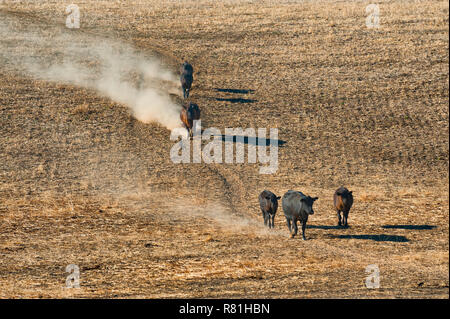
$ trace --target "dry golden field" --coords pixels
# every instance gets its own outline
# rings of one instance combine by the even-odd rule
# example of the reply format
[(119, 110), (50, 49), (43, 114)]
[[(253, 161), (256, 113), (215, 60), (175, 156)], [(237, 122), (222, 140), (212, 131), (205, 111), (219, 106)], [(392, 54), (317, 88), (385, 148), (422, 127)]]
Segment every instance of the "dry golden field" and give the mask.
[[(367, 28), (365, 8), (371, 1), (215, 1), (211, 0), (47, 1), (0, 1), (0, 25), (7, 23), (16, 32), (0, 32), (0, 298), (449, 298), (449, 44), (449, 2), (437, 0), (409, 1), (377, 0), (380, 10), (380, 28)], [(259, 174), (260, 164), (174, 164), (170, 158), (170, 130), (159, 123), (138, 121), (123, 104), (84, 86), (32, 77), (20, 64), (28, 58), (58, 59), (57, 41), (68, 34), (75, 39), (94, 37), (128, 44), (144, 55), (157, 56), (175, 75), (184, 59), (191, 62), (196, 73), (190, 100), (201, 106), (203, 127), (278, 128), (278, 138), (284, 142), (278, 150), (279, 165), (276, 174)], [(290, 239), (281, 205), (276, 216), (274, 231), (264, 228), (257, 195), (266, 188), (281, 196), (291, 188), (318, 198), (306, 232), (308, 240)], [(353, 191), (355, 202), (349, 216), (349, 228), (339, 228), (332, 202), (334, 190), (343, 185)], [(80, 29), (66, 28), (66, 6), (74, 1), (80, 8)], [(380, 270), (380, 289), (366, 289), (366, 265), (377, 264)], [(80, 288), (65, 289), (68, 264), (77, 264), (80, 269)], [(35, 39), (46, 39), (46, 44), (36, 48)], [(29, 43), (23, 32), (37, 35)], [(181, 90), (170, 98), (179, 103)], [(95, 69), (96, 62), (88, 62), (87, 68)]]

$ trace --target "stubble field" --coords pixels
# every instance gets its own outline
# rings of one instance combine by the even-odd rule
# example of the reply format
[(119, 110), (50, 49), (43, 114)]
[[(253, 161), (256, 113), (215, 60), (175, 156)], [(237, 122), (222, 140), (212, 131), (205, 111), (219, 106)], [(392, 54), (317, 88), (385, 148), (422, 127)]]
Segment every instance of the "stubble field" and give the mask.
[[(186, 298), (449, 298), (449, 269), (448, 104), (449, 100), (448, 1), (380, 1), (380, 28), (366, 27), (366, 1), (136, 1), (79, 1), (80, 29), (66, 28), (66, 1), (0, 1), (0, 19), (18, 33), (0, 33), (0, 298)], [(170, 157), (170, 130), (159, 123), (138, 121), (126, 106), (90, 88), (34, 77), (24, 71), (17, 56), (29, 56), (25, 38), (15, 39), (25, 29), (51, 44), (63, 35), (109, 39), (130, 45), (143, 54), (157, 56), (175, 75), (184, 59), (192, 63), (196, 73), (190, 99), (201, 107), (203, 128), (277, 128), (281, 144), (278, 150), (278, 170), (273, 174), (259, 174), (260, 164), (174, 164)], [(281, 205), (275, 219), (275, 230), (265, 229), (258, 203), (258, 194), (265, 188), (281, 196), (291, 188), (318, 198), (306, 232), (308, 240), (290, 239)], [(332, 201), (334, 192), (341, 184), (353, 191), (355, 202), (349, 216), (349, 228), (339, 228)], [(366, 266), (376, 264), (380, 271), (380, 289), (366, 289)], [(80, 288), (65, 289), (68, 264), (80, 266)], [(52, 46), (42, 46), (35, 55), (59, 57)], [(170, 99), (179, 104), (182, 95), (179, 89)]]

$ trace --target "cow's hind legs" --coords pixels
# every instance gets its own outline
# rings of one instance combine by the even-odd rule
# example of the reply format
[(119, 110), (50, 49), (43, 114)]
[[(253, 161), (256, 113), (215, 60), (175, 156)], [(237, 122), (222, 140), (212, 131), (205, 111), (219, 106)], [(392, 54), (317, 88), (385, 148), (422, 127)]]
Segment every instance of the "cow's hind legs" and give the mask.
[(338, 221), (338, 226), (341, 226), (342, 225), (341, 218), (341, 213), (338, 209), (337, 211)]
[(306, 226), (306, 222), (302, 222), (302, 236), (303, 240), (306, 240), (305, 234)]
[(294, 232), (292, 237), (293, 239), (295, 235), (296, 236), (298, 232), (297, 220), (295, 218), (293, 221), (293, 226)]
[(290, 233), (290, 238), (294, 238), (294, 236), (292, 232), (291, 220), (288, 218), (286, 218), (286, 222)]
[(347, 221), (349, 212), (347, 211), (346, 213), (344, 210), (343, 215), (343, 225), (344, 227), (348, 227), (348, 223)]
[[(267, 213), (263, 213), (264, 221), (264, 225), (267, 226), (269, 221), (268, 215)], [(270, 228), (270, 223), (269, 226)]]

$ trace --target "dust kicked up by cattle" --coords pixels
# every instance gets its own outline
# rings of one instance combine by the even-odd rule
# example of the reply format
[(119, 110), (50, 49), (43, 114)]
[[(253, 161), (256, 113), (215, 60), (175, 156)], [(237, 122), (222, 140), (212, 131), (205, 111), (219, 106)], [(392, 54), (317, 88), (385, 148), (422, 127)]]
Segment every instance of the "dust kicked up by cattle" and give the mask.
[[(14, 42), (16, 49), (0, 49), (0, 58), (4, 58), (8, 62), (6, 66), (15, 72), (39, 79), (53, 81), (58, 83), (71, 84), (94, 90), (116, 102), (126, 105), (137, 119), (145, 123), (156, 122), (170, 129), (180, 126), (179, 113), (181, 107), (170, 99), (169, 93), (163, 86), (179, 87), (179, 83), (175, 74), (165, 67), (159, 59), (138, 50), (125, 42), (91, 34), (70, 32), (70, 29), (47, 25), (34, 26), (32, 23), (25, 26), (13, 17), (0, 13), (0, 35), (6, 40)], [(37, 27), (44, 30), (48, 37), (34, 31)], [(38, 53), (47, 49), (52, 53), (44, 55)]]

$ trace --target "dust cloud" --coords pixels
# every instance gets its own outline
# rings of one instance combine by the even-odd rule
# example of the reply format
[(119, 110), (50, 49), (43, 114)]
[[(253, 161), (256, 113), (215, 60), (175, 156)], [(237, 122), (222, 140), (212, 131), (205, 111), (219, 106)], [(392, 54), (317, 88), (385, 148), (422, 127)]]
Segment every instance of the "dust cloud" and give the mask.
[(124, 42), (95, 35), (88, 33), (84, 33), (82, 29), (69, 29), (62, 26), (51, 26), (22, 21), (15, 17), (0, 12), (0, 66), (4, 69), (20, 72), (24, 74), (38, 79), (79, 86), (88, 89), (92, 89), (116, 102), (126, 105), (137, 119), (145, 123), (157, 122), (171, 130), (180, 126), (179, 112), (181, 107), (170, 98), (170, 93), (177, 92), (179, 85), (178, 78), (155, 57), (148, 56)]

